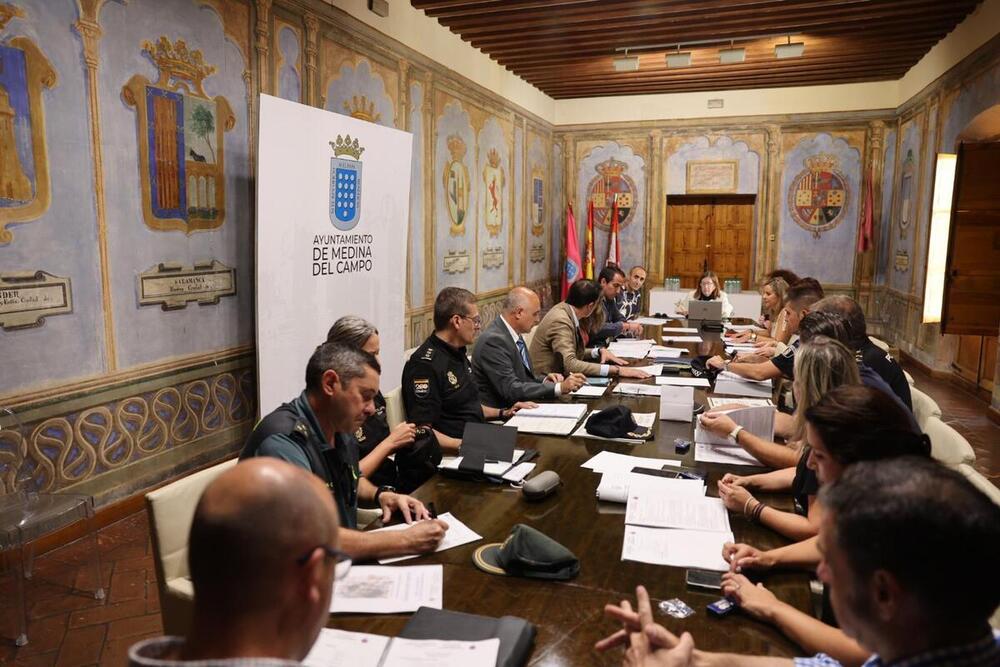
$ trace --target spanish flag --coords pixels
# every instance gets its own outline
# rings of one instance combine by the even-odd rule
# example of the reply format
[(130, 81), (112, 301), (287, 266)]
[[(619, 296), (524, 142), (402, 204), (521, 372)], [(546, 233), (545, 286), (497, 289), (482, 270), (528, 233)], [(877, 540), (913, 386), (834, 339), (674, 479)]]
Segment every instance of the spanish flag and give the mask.
[(566, 260), (563, 275), (561, 290), (561, 299), (565, 300), (567, 294), (571, 284), (581, 277), (580, 256), (579, 244), (577, 238), (576, 223), (571, 204), (567, 204)]

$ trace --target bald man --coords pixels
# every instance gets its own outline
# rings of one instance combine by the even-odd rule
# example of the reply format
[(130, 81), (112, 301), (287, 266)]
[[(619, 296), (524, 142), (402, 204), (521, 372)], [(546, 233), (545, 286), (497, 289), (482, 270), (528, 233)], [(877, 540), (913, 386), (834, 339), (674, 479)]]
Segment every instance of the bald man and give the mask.
[(177, 665), (297, 665), (307, 655), (328, 617), (334, 580), (345, 576), (352, 562), (339, 550), (338, 515), (330, 493), (317, 476), (276, 458), (263, 457), (243, 462), (221, 474), (206, 488), (196, 508), (190, 531), (188, 561), (195, 594), (194, 624), (189, 638), (163, 637), (143, 641), (130, 648), (129, 667), (163, 667)]
[(479, 390), (480, 401), (485, 406), (501, 408), (520, 402), (552, 399), (576, 390), (585, 383), (585, 376), (576, 372), (566, 377), (554, 372), (544, 376), (535, 374), (523, 335), (529, 333), (540, 320), (540, 299), (535, 291), (520, 285), (509, 292), (502, 305), (502, 312), (479, 336), (473, 352), (473, 369)]

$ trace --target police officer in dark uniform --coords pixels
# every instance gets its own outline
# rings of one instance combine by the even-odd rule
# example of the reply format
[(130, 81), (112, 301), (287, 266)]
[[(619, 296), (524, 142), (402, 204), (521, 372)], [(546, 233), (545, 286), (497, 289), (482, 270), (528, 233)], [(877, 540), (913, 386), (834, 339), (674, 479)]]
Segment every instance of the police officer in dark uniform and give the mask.
[(442, 290), (435, 299), (434, 314), (435, 331), (414, 352), (404, 366), (402, 377), (402, 393), (408, 421), (433, 428), (443, 450), (449, 453), (457, 453), (466, 422), (481, 422), (494, 419), (507, 419), (522, 407), (529, 407), (535, 404), (520, 402), (509, 408), (493, 408), (482, 405), (466, 347), (473, 342), (481, 327), (481, 321), (473, 293), (461, 288), (449, 287)]

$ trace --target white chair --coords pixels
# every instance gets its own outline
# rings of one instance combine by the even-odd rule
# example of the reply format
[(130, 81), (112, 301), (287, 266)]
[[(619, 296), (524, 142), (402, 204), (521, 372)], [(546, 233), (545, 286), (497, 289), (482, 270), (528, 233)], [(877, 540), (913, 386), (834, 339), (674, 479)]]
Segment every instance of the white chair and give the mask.
[(417, 348), (418, 347), (415, 347), (404, 350), (403, 355), (403, 359), (404, 365), (408, 361)]
[(928, 395), (915, 387), (911, 387), (911, 397), (914, 417), (921, 429), (926, 430), (925, 425), (928, 419), (932, 417), (940, 418), (942, 414), (941, 410), (937, 403)]
[(972, 465), (975, 461), (975, 451), (965, 438), (953, 428), (938, 418), (931, 416), (922, 428), (931, 441), (931, 453), (933, 458), (951, 467), (955, 467), (964, 464)]
[(904, 368), (903, 373), (907, 381), (911, 387), (912, 392), (912, 388), (915, 383), (913, 376), (908, 372), (907, 372)]
[(405, 409), (401, 393), (401, 388), (398, 387), (384, 395), (386, 403), (386, 416), (389, 427), (393, 428), (406, 420)]
[(976, 470), (972, 465), (963, 463), (954, 468), (962, 474), (974, 485), (998, 505), (1000, 505), (1000, 488), (999, 488)]
[(878, 347), (889, 354), (890, 348), (889, 344), (884, 341), (873, 336), (869, 336), (869, 340)]
[(237, 464), (235, 458), (183, 478), (145, 495), (149, 518), (162, 619), (165, 634), (187, 636), (192, 621), (194, 593), (188, 566), (188, 540), (195, 509), (204, 489), (223, 472)]

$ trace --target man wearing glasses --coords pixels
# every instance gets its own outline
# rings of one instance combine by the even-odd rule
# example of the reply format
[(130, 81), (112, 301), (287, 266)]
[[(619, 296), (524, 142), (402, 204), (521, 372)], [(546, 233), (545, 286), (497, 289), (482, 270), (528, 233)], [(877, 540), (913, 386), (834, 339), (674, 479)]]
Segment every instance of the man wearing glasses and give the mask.
[(352, 563), (339, 549), (338, 515), (330, 493), (316, 476), (276, 458), (261, 457), (240, 464), (219, 475), (205, 490), (194, 513), (188, 547), (189, 567), (195, 594), (193, 625), (187, 637), (162, 637), (143, 641), (130, 648), (129, 667), (159, 667), (195, 665), (276, 667), (301, 664), (328, 618), (334, 580), (345, 577)]
[(517, 402), (508, 408), (495, 408), (482, 405), (477, 385), (467, 353), (467, 346), (473, 342), (480, 331), (482, 322), (473, 294), (464, 288), (448, 287), (440, 291), (435, 301), (433, 319), (435, 331), (413, 353), (403, 368), (401, 388), (408, 421), (421, 426), (431, 426), (445, 454), (456, 454), (460, 446), (465, 423), (508, 418), (522, 407), (531, 407), (532, 403)]

